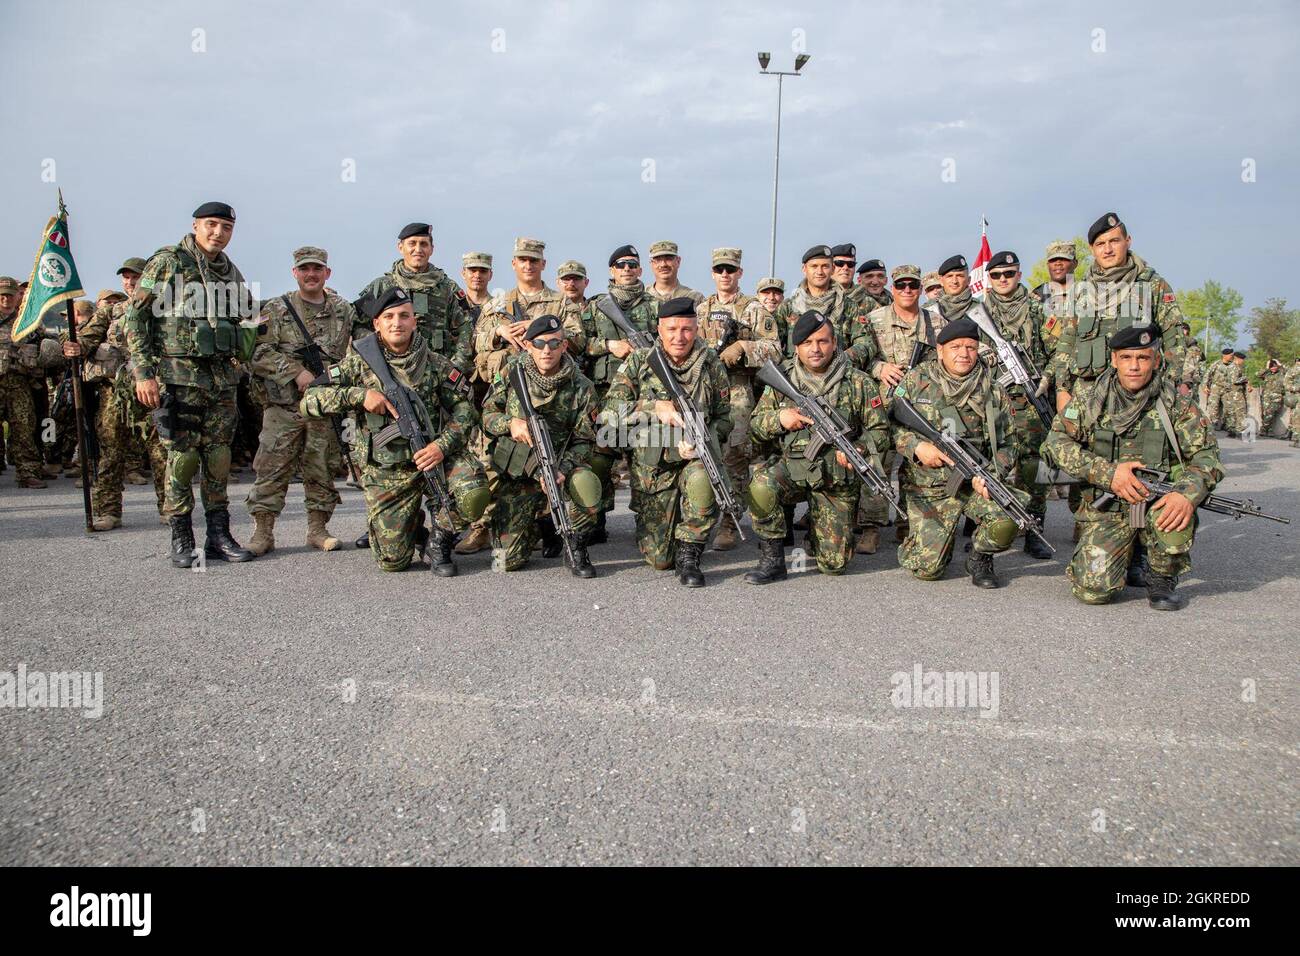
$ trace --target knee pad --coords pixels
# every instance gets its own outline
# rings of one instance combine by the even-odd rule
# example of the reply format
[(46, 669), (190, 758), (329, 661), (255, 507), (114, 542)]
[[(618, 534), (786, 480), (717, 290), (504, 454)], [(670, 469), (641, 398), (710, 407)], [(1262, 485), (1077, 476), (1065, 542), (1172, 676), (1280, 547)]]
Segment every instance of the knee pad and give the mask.
[(707, 473), (702, 468), (693, 468), (687, 478), (685, 492), (688, 499), (693, 508), (702, 512), (712, 509), (715, 503), (712, 487), (709, 481)]
[(208, 477), (223, 481), (227, 480), (229, 476), (231, 457), (229, 445), (217, 445), (208, 447), (205, 459), (206, 468)]
[(571, 499), (579, 506), (585, 508), (592, 508), (599, 504), (602, 496), (602, 484), (593, 469), (585, 468), (577, 468), (569, 475), (567, 482)]
[(486, 485), (478, 485), (456, 495), (456, 503), (462, 517), (471, 522), (477, 521), (482, 515), (489, 505), (491, 498), (490, 492)]
[(1163, 552), (1169, 554), (1185, 554), (1190, 550), (1196, 521), (1192, 521), (1186, 528), (1181, 531), (1166, 532), (1152, 529), (1153, 543)]
[(1036, 482), (1039, 460), (1037, 457), (1027, 457), (1021, 461), (1018, 469), (1023, 488), (1027, 489), (1031, 489)]
[(980, 527), (986, 531), (988, 541), (999, 551), (1009, 548), (1016, 538), (1019, 529), (1015, 522), (1005, 517), (991, 521), (985, 521)]
[(774, 482), (764, 476), (753, 478), (748, 486), (747, 495), (751, 511), (758, 520), (765, 520), (773, 516), (780, 506), (778, 490)]
[(198, 451), (192, 449), (187, 451), (174, 453), (172, 472), (175, 479), (183, 485), (188, 486), (199, 468), (200, 458)]

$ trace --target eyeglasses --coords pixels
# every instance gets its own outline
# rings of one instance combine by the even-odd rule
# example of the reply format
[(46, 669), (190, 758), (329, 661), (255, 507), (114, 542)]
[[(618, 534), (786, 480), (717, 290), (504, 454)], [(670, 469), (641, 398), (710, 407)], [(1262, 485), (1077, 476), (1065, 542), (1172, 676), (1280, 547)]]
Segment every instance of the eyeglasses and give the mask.
[(1017, 274), (1017, 270), (1002, 270), (988, 273), (991, 279), (1007, 279), (1012, 278)]
[(911, 279), (902, 279), (894, 282), (894, 288), (901, 290), (920, 290), (920, 281)]
[(544, 350), (557, 350), (564, 344), (565, 340), (561, 338), (546, 339), (536, 338), (531, 340), (531, 344), (536, 348)]
[(726, 264), (721, 264), (713, 266), (712, 270), (714, 273), (727, 274), (729, 275), (738, 272), (737, 267)]
[(833, 260), (833, 266), (837, 268), (841, 268), (845, 267), (852, 268), (856, 266), (856, 261), (851, 259), (841, 259), (837, 260)]
[(622, 259), (624, 260), (619, 260), (614, 263), (614, 268), (619, 269), (634, 269), (639, 267), (640, 265), (639, 261), (635, 259)]

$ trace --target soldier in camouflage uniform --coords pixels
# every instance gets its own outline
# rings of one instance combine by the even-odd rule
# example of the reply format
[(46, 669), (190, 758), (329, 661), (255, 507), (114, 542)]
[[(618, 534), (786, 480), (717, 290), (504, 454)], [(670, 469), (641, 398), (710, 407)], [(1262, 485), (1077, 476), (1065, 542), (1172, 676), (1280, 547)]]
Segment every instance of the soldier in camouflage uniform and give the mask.
[(784, 299), (784, 281), (775, 277), (764, 277), (757, 282), (755, 296), (761, 307), (761, 311), (757, 312), (756, 334), (761, 338), (776, 339), (780, 345), (780, 336), (775, 319), (775, 314)]
[(1246, 354), (1237, 350), (1233, 356), (1233, 361), (1228, 373), (1227, 381), (1224, 387), (1224, 406), (1225, 428), (1228, 437), (1239, 437), (1244, 428), (1247, 415), (1248, 379), (1245, 369)]
[(1215, 430), (1221, 429), (1226, 416), (1229, 399), (1225, 398), (1232, 375), (1234, 351), (1231, 347), (1225, 347), (1221, 354), (1221, 362), (1211, 366), (1206, 373), (1205, 380), (1207, 395), (1205, 412)]
[[(786, 509), (801, 501), (808, 501), (810, 510), (808, 542), (821, 574), (841, 575), (854, 554), (854, 522), (862, 481), (835, 446), (829, 444), (811, 461), (806, 455), (815, 433), (810, 430), (811, 421), (801, 414), (790, 399), (769, 387), (758, 404), (752, 422), (755, 443), (762, 449), (763, 462), (756, 468), (747, 493), (760, 556), (757, 568), (744, 577), (749, 584), (766, 584), (786, 577), (783, 542), (787, 532)], [(825, 400), (849, 426), (848, 437), (862, 454), (883, 468), (880, 453), (891, 445), (891, 433), (874, 380), (854, 367), (838, 348), (834, 328), (826, 318), (810, 310), (796, 321), (792, 336), (797, 356), (782, 364), (792, 383), (804, 394)]]
[(945, 322), (951, 322), (965, 316), (967, 310), (974, 301), (968, 263), (964, 256), (959, 254), (948, 257), (937, 269), (943, 289), (937, 300), (938, 308)]
[(1049, 243), (1046, 248), (1046, 263), (1049, 279), (1032, 290), (1032, 294), (1039, 299), (1042, 322), (1040, 333), (1042, 340), (1050, 355), (1054, 354), (1060, 337), (1063, 320), (1069, 305), (1074, 276), (1077, 265), (1077, 256), (1074, 241), (1057, 240)]
[[(646, 562), (658, 571), (676, 566), (681, 585), (700, 588), (705, 582), (699, 566), (701, 552), (714, 527), (719, 510), (709, 479), (695, 451), (682, 440), (682, 421), (669, 400), (669, 394), (647, 362), (651, 349), (635, 349), (615, 374), (597, 425), (620, 432), (647, 422), (636, 430), (631, 477), (639, 548)], [(694, 300), (682, 296), (659, 306), (658, 341), (684, 390), (693, 397), (713, 438), (715, 450), (723, 447), (731, 429), (728, 382), (723, 362), (699, 339)], [(639, 421), (628, 421), (629, 410)]]
[[(1145, 543), (1148, 563), (1146, 582), (1149, 604), (1159, 610), (1177, 610), (1184, 602), (1174, 593), (1178, 577), (1189, 569), (1196, 522), (1195, 510), (1223, 477), (1218, 448), (1208, 421), (1192, 399), (1178, 394), (1171, 378), (1163, 374), (1159, 328), (1148, 325), (1123, 328), (1109, 338), (1111, 366), (1087, 388), (1079, 390), (1056, 418), (1043, 451), (1049, 461), (1084, 481), (1081, 535), (1068, 571), (1074, 596), (1086, 604), (1106, 604), (1122, 592), (1136, 539)], [(1130, 511), (1125, 502), (1144, 502), (1148, 490), (1132, 473), (1136, 466), (1166, 471), (1177, 489), (1148, 506), (1141, 528), (1130, 527)], [(1118, 497), (1100, 509), (1094, 505), (1106, 491)]]
[(1297, 417), (1300, 413), (1296, 411), (1300, 406), (1300, 357), (1297, 357), (1293, 365), (1287, 372), (1283, 380), (1285, 393), (1284, 402), (1289, 414), (1288, 424), (1292, 447), (1300, 447), (1300, 421)]
[(1270, 432), (1283, 405), (1285, 390), (1281, 363), (1274, 358), (1270, 358), (1265, 369), (1261, 372), (1260, 393), (1261, 419), (1258, 433), (1263, 436)]
[(12, 331), (19, 314), (18, 307), (21, 300), (18, 283), (12, 277), (0, 277), (0, 427), (8, 423), (8, 451), (13, 456), (18, 487), (36, 489), (48, 487), (42, 477), (42, 459), (36, 443), (38, 424), (32, 393), (32, 382), (39, 376), (43, 386), (44, 372), (40, 363), (40, 341), (48, 335), (39, 325), (20, 343), (12, 342)]
[[(899, 563), (921, 581), (941, 579), (951, 558), (959, 522), (963, 516), (978, 522), (965, 566), (975, 587), (998, 588), (992, 557), (1013, 544), (1018, 527), (988, 496), (988, 491), (978, 479), (950, 493), (951, 464), (938, 448), (913, 431), (900, 427), (895, 431), (897, 453), (909, 462), (907, 492), (910, 534), (899, 550)], [(1014, 480), (1021, 452), (1012, 423), (1011, 400), (978, 356), (978, 328), (967, 317), (947, 324), (936, 337), (939, 357), (910, 370), (895, 391), (895, 399), (904, 396), (931, 425), (940, 430), (951, 430), (971, 443), (993, 464), (1003, 481)], [(1024, 504), (1029, 499), (1023, 491), (1012, 489)]]
[(888, 278), (883, 260), (874, 257), (862, 263), (857, 270), (857, 280), (859, 285), (873, 304), (868, 304), (868, 309), (872, 311), (892, 303), (893, 295), (887, 287), (888, 283)]
[(592, 384), (567, 353), (569, 347), (558, 316), (546, 315), (533, 320), (523, 334), (524, 351), (510, 359), (494, 380), (482, 410), (482, 429), (490, 438), (489, 456), (497, 487), (493, 509), (492, 538), (497, 568), (509, 572), (524, 567), (539, 536), (544, 559), (560, 556), (564, 546), (551, 517), (538, 518), (539, 511), (548, 504), (540, 480), (527, 419), (509, 379), (513, 367), (523, 368), (532, 404), (545, 423), (556, 455), (561, 489), (568, 494), (568, 515), (575, 535), (573, 575), (584, 578), (596, 576), (587, 553), (587, 537), (594, 525), (601, 494), (600, 480), (588, 467), (595, 439), (593, 425), (597, 411)]
[[(1004, 251), (992, 256), (987, 268), (989, 287), (983, 303), (1004, 339), (1020, 346), (1039, 374), (1038, 393), (1050, 398), (1054, 393), (1048, 350), (1041, 337), (1043, 322), (1040, 303), (1020, 281), (1022, 276), (1020, 260), (1014, 252)], [(1020, 462), (1021, 486), (1030, 493), (1029, 509), (1041, 526), (1045, 526), (1048, 485), (1035, 481), (1040, 461), (1039, 449), (1046, 436), (1046, 428), (1023, 387), (1013, 384), (1006, 388), (1011, 401), (1013, 423), (1022, 451)], [(1042, 560), (1051, 558), (1052, 553), (1044, 541), (1034, 534), (1025, 534), (1024, 550), (1034, 558)], [(981, 355), (997, 377), (1003, 372), (991, 341), (982, 336)]]
[(804, 278), (793, 293), (786, 297), (776, 311), (775, 318), (784, 354), (791, 357), (795, 352), (789, 341), (790, 332), (795, 321), (807, 311), (819, 312), (831, 321), (840, 337), (840, 347), (847, 350), (853, 341), (846, 323), (851, 319), (845, 315), (848, 304), (844, 290), (834, 283), (832, 277), (833, 266), (830, 246), (822, 244), (811, 247), (804, 253), (801, 261)]
[(235, 211), (225, 203), (205, 203), (193, 213), (193, 230), (176, 245), (161, 248), (149, 260), (124, 319), (137, 400), (154, 411), (160, 440), (168, 458), (164, 510), (171, 526), (171, 564), (181, 568), (190, 568), (196, 557), (191, 519), (194, 501), (191, 483), (197, 472), (201, 477), (201, 493), (207, 524), (204, 551), (207, 558), (238, 562), (253, 560), (252, 553), (242, 548), (230, 533), (227, 485), (230, 469), (230, 444), (236, 421), (235, 392), (239, 374), (235, 361), (241, 342), (240, 322), (255, 306), (239, 270), (223, 251), (233, 234)]
[[(717, 352), (727, 370), (730, 403), (733, 426), (723, 453), (723, 459), (736, 494), (743, 496), (747, 490), (753, 450), (750, 435), (749, 421), (754, 407), (754, 375), (757, 368), (770, 358), (780, 362), (782, 351), (774, 326), (762, 322), (762, 306), (756, 299), (740, 292), (742, 249), (723, 247), (712, 251), (712, 269), (717, 290), (696, 307), (700, 330), (706, 344)], [(725, 551), (735, 547), (737, 529), (731, 515), (724, 515), (713, 543), (714, 550)], [(759, 339), (759, 331), (764, 329), (766, 337)]]
[(1199, 342), (1191, 336), (1190, 325), (1186, 322), (1182, 322), (1181, 327), (1188, 345), (1180, 382), (1187, 387), (1187, 395), (1199, 403), (1200, 386), (1205, 373), (1205, 358)]
[(665, 240), (652, 243), (649, 249), (652, 273), (655, 277), (654, 282), (646, 288), (646, 293), (652, 300), (656, 306), (672, 299), (682, 297), (690, 298), (697, 306), (704, 297), (700, 292), (680, 284), (678, 277), (681, 261), (677, 243)]
[[(416, 314), (420, 333), (433, 349), (467, 374), (473, 370), (474, 323), (465, 294), (445, 272), (432, 264), (430, 260), (434, 247), (430, 224), (414, 221), (399, 231), (397, 246), (400, 256), (388, 273), (373, 280), (362, 290), (358, 303), (383, 294), (392, 287), (401, 288), (409, 294)], [(353, 337), (368, 333), (368, 324), (358, 315), (359, 326)]]
[(831, 246), (832, 270), (831, 276), (833, 284), (843, 292), (846, 309), (853, 312), (867, 312), (876, 307), (869, 298), (864, 287), (855, 283), (856, 247), (853, 243), (842, 243)]
[[(445, 577), (458, 573), (452, 555), (455, 533), (466, 523), (479, 519), (489, 500), (487, 480), (478, 461), (467, 451), (467, 441), (480, 419), (472, 404), (468, 375), (430, 346), (425, 336), (418, 333), (418, 320), (407, 292), (395, 287), (364, 303), (394, 377), (415, 391), (425, 406), (436, 432), (427, 446), (414, 451), (406, 438), (398, 437), (380, 447), (376, 436), (395, 420), (396, 412), (383, 394), (379, 380), (352, 347), (339, 365), (330, 369), (330, 384), (309, 386), (298, 407), (303, 416), (316, 419), (342, 414), (354, 415), (356, 441), (354, 459), (359, 465), (368, 514), (368, 542), (377, 563), (383, 571), (403, 571), (410, 566), (417, 547), (429, 555), (434, 571)], [(457, 505), (453, 523), (439, 510), (432, 534), (426, 532), (419, 517), (428, 491), (422, 471), (443, 468), (446, 488)]]
[(343, 359), (358, 319), (354, 308), (345, 298), (324, 288), (331, 274), (326, 249), (306, 245), (294, 251), (292, 272), (298, 289), (262, 303), (263, 330), (250, 365), (264, 398), (265, 409), (254, 468), (257, 477), (245, 501), (256, 527), (248, 549), (259, 556), (274, 549), (274, 525), (284, 506), (288, 487), (296, 471), (301, 473), (308, 521), (307, 546), (326, 552), (340, 548), (339, 540), (328, 533), (327, 524), (341, 498), (335, 486), (335, 471), (343, 453), (330, 420), (305, 420), (297, 409), (300, 399), (317, 375), (305, 366), (304, 349), (316, 344), (326, 370)]
[(926, 304), (932, 304), (936, 303), (943, 290), (942, 282), (937, 271), (933, 270), (924, 274), (921, 279), (922, 285), (922, 290), (925, 296)]
[(565, 296), (568, 303), (578, 309), (579, 313), (586, 308), (588, 300), (586, 294), (589, 281), (586, 268), (584, 264), (575, 260), (568, 260), (561, 264), (556, 273), (558, 290)]

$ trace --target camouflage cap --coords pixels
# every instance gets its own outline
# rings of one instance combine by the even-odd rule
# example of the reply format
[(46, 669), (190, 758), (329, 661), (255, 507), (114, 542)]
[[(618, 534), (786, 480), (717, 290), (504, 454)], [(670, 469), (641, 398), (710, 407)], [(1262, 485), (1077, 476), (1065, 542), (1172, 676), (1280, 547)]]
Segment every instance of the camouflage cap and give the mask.
[(18, 290), (18, 283), (14, 278), (6, 276), (0, 276), (0, 294), (16, 294)]
[(543, 241), (532, 238), (520, 237), (515, 239), (513, 251), (513, 257), (522, 258), (544, 259), (545, 245)]
[(1046, 256), (1047, 260), (1058, 259), (1067, 259), (1071, 261), (1076, 261), (1076, 253), (1073, 241), (1057, 240), (1048, 243), (1046, 250)]
[(722, 247), (712, 250), (712, 265), (728, 264), (737, 268), (741, 268), (742, 250), (738, 248), (726, 247)]
[(125, 294), (121, 290), (117, 290), (109, 288), (103, 288), (95, 295), (95, 301), (101, 304), (104, 300), (114, 298), (126, 298)]
[(772, 277), (765, 277), (759, 280), (756, 288), (756, 292), (773, 289), (784, 292), (785, 286), (783, 279)]
[(138, 257), (132, 257), (125, 260), (116, 272), (117, 276), (126, 271), (130, 271), (141, 275), (144, 271), (146, 266), (146, 259)]
[(923, 289), (926, 290), (942, 285), (941, 279), (937, 271), (931, 271), (924, 274), (921, 279)]
[(311, 246), (304, 246), (294, 250), (293, 255), (294, 267), (312, 263), (324, 266), (328, 266), (328, 259), (327, 252), (322, 248)]
[(662, 256), (677, 256), (680, 254), (678, 244), (672, 241), (662, 240), (652, 243), (649, 249), (649, 256), (651, 259)]
[(588, 277), (587, 271), (584, 264), (575, 260), (566, 260), (557, 270), (557, 278), (562, 279), (567, 277), (578, 276), (584, 278)]
[(462, 265), (464, 269), (477, 268), (492, 269), (493, 258), (491, 254), (484, 252), (476, 252), (473, 251), (462, 254)]
[(920, 280), (921, 275), (919, 266), (911, 264), (902, 264), (895, 267), (891, 272), (891, 281), (896, 281), (902, 278), (907, 278)]

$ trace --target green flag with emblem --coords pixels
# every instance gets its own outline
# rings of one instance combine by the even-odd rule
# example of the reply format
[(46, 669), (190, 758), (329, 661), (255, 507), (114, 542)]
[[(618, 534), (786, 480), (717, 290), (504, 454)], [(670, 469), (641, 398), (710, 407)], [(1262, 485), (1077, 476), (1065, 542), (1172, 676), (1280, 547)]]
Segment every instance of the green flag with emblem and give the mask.
[(21, 312), (12, 329), (12, 340), (19, 341), (39, 326), (46, 312), (66, 301), (85, 295), (71, 254), (68, 236), (67, 213), (60, 191), (58, 213), (50, 219), (43, 233)]

